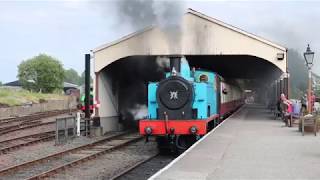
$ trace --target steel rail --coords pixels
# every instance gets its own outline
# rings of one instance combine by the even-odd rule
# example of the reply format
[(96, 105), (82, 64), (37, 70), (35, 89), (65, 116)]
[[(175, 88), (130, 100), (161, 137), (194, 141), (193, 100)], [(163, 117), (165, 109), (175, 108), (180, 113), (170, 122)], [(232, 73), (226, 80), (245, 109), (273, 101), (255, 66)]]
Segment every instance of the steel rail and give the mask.
[[(55, 137), (55, 131), (50, 131), (46, 132), (40, 133), (15, 138), (2, 141), (0, 141), (0, 147), (3, 143), (4, 145), (8, 143), (12, 145), (10, 147), (10, 145), (6, 147), (0, 148), (0, 154), (4, 154), (10, 151), (18, 149), (22, 147), (34, 144), (41, 142), (49, 141), (54, 139)], [(16, 144), (13, 142), (17, 141), (20, 141), (20, 140), (27, 141), (25, 142)], [(31, 138), (37, 138), (39, 139), (34, 139), (28, 140)]]
[[(36, 113), (28, 115), (15, 117), (11, 117), (3, 119), (0, 119), (0, 125), (2, 125), (12, 123), (23, 121), (37, 120), (49, 117), (55, 116), (57, 115), (67, 113), (71, 111), (69, 110), (54, 110), (56, 111), (51, 111)], [(75, 110), (70, 110), (73, 111)]]
[(0, 170), (0, 176), (1, 176), (12, 173), (20, 169), (26, 168), (32, 165), (36, 165), (38, 163), (44, 162), (61, 157), (67, 154), (81, 150), (86, 149), (90, 149), (90, 147), (101, 144), (105, 142), (110, 141), (118, 137), (120, 137), (128, 134), (128, 132), (124, 132), (122, 133), (121, 133), (109, 136), (105, 138), (91, 143), (80, 146), (60, 152), (51, 154), (47, 156), (34, 160), (26, 162), (16, 165)]
[(149, 161), (159, 155), (159, 153), (155, 154), (147, 158), (140, 161), (139, 161), (128, 168), (127, 168), (124, 170), (118, 173), (110, 178), (108, 179), (110, 180), (114, 180), (118, 179), (126, 174), (130, 172), (139, 166)]
[(21, 127), (30, 125), (37, 124), (41, 123), (41, 120), (29, 120), (31, 121), (23, 122), (24, 123), (8, 126), (0, 127), (0, 132), (5, 130), (6, 131), (13, 129), (16, 129)]
[(143, 137), (139, 136), (141, 137), (136, 137), (128, 141), (100, 151), (89, 155), (84, 157), (80, 159), (75, 160), (71, 162), (67, 163), (64, 164), (55, 168), (49, 170), (40, 174), (39, 174), (27, 179), (27, 180), (31, 180), (42, 179), (50, 177), (58, 173), (59, 172), (64, 171), (68, 168), (74, 167), (75, 166), (79, 164), (96, 158), (109, 152), (114, 151), (118, 149), (142, 139)]
[(10, 127), (8, 130), (0, 131), (0, 135), (2, 135), (7, 134), (12, 132), (26, 129), (35, 127), (42, 126), (46, 125), (55, 124), (55, 122), (45, 122), (43, 123), (38, 123), (25, 126), (21, 127), (16, 127), (12, 129)]

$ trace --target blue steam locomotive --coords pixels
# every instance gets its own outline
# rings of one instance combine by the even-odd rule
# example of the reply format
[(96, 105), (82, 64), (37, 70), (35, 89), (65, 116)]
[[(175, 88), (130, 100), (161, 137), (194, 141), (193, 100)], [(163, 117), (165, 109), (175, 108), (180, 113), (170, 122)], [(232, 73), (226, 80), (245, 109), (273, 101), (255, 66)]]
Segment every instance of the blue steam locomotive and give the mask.
[(212, 71), (191, 69), (185, 57), (170, 57), (170, 72), (166, 73), (166, 78), (158, 82), (150, 82), (148, 86), (148, 118), (139, 121), (139, 128), (140, 134), (148, 136), (156, 136), (158, 144), (159, 150), (172, 150), (183, 151), (213, 128), (220, 122), (222, 118), (226, 116), (238, 108), (243, 102), (241, 90), (239, 87), (226, 83), (222, 77)]

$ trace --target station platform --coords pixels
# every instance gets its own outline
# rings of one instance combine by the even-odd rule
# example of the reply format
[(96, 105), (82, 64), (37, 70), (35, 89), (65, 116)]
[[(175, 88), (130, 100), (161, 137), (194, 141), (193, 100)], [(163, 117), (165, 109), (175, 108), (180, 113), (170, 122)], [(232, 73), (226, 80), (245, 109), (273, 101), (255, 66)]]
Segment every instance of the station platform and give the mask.
[(245, 105), (207, 135), (190, 148), (184, 153), (149, 179), (163, 180), (174, 179), (184, 180), (189, 179), (195, 180), (210, 179), (310, 179), (320, 179), (320, 137), (316, 136), (312, 133), (303, 135), (298, 131), (298, 127), (285, 127), (283, 122), (279, 120), (274, 120), (273, 115), (269, 110), (260, 105)]

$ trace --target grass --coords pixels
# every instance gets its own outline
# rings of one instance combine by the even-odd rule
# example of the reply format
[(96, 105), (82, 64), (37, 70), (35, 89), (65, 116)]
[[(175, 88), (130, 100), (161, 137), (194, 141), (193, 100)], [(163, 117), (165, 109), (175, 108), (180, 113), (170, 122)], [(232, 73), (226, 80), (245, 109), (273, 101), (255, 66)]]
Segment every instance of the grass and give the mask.
[(50, 94), (36, 93), (21, 89), (14, 89), (4, 88), (0, 88), (0, 104), (4, 104), (9, 106), (13, 106), (22, 105), (22, 104), (31, 102), (34, 103), (39, 103), (40, 99), (45, 100), (63, 99), (66, 97), (60, 94)]

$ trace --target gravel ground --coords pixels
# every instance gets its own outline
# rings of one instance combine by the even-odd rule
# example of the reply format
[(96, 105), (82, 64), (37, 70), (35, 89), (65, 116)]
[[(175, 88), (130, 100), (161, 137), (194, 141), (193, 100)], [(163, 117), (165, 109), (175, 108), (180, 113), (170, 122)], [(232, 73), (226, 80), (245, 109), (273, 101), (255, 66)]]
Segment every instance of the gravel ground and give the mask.
[[(126, 147), (106, 154), (101, 156), (96, 159), (89, 161), (68, 170), (64, 173), (57, 174), (53, 179), (108, 179), (113, 176), (140, 161), (148, 158), (153, 155), (157, 154), (157, 149), (156, 144), (153, 140), (146, 144), (144, 140), (141, 140)], [(46, 142), (24, 147), (16, 151), (0, 156), (0, 170), (15, 165), (20, 164), (24, 162), (29, 161), (46, 156), (50, 154), (59, 152), (95, 141), (104, 138), (105, 137), (97, 137), (93, 138), (81, 137), (75, 139), (64, 145), (55, 146), (53, 141)], [(146, 179), (170, 162), (175, 157), (171, 156), (156, 156), (156, 157), (147, 162), (139, 166), (121, 178), (122, 179)], [(25, 176), (25, 173), (30, 173), (39, 171), (40, 169), (35, 170), (28, 170), (23, 173), (21, 177)], [(14, 177), (6, 177), (6, 179), (17, 179), (18, 175)]]
[(143, 139), (126, 147), (106, 154), (101, 156), (96, 159), (86, 162), (78, 166), (69, 169), (64, 173), (57, 174), (53, 179), (83, 179), (87, 180), (94, 179), (108, 179), (113, 176), (140, 161), (146, 159), (151, 156), (157, 153), (156, 143), (152, 142), (146, 143)]
[(175, 156), (171, 155), (159, 155), (154, 158), (142, 164), (126, 174), (117, 179), (118, 180), (146, 180), (149, 178), (158, 171), (164, 167), (168, 164), (174, 159), (175, 159)]
[(16, 151), (9, 152), (8, 154), (0, 155), (0, 170), (10, 166), (16, 165), (24, 162), (29, 161), (43, 157), (44, 157), (50, 154), (59, 152), (76, 147), (93, 142), (97, 140), (102, 139), (108, 136), (107, 134), (106, 136), (93, 138), (83, 137), (76, 138), (71, 141), (70, 142), (63, 145), (60, 145), (56, 146), (54, 141), (51, 141), (35, 144), (31, 146), (22, 147), (22, 148)]
[(39, 126), (37, 127), (29, 128), (22, 130), (14, 131), (0, 136), (0, 141), (2, 141), (25, 136), (43, 132), (51, 131), (55, 130), (55, 124), (51, 124), (49, 125)]
[[(157, 152), (156, 143), (152, 142), (146, 143), (145, 144), (144, 140), (134, 143), (129, 146), (104, 155), (96, 159), (86, 162), (85, 163), (70, 169), (68, 169), (66, 173), (59, 174), (53, 179), (107, 179), (122, 171), (136, 163), (158, 153)], [(81, 137), (74, 139), (67, 144), (56, 146), (54, 141), (45, 142), (23, 147), (15, 151), (9, 152), (8, 154), (0, 155), (0, 170), (8, 167), (47, 156), (48, 155), (59, 152), (93, 142), (106, 137), (97, 137), (93, 138)], [(170, 162), (174, 157), (165, 157), (157, 156), (157, 157), (138, 167), (132, 171), (127, 175), (122, 177), (122, 179), (146, 179)], [(51, 131), (55, 129), (55, 124), (50, 125), (41, 126), (5, 134), (0, 136), (0, 141), (42, 132)], [(45, 122), (55, 121), (56, 117), (63, 117), (69, 114), (64, 114), (62, 115), (56, 116), (43, 119), (42, 121)], [(146, 168), (144, 164), (150, 164), (146, 166)]]
[[(51, 131), (55, 130), (55, 124), (51, 124), (49, 125), (39, 126), (37, 127), (24, 129), (24, 130), (15, 131), (2, 135), (0, 135), (0, 141), (11, 139), (18, 137), (21, 137), (33, 134), (42, 132)], [(62, 117), (69, 116), (69, 114), (63, 114), (61, 115), (55, 116), (47, 118), (42, 119), (42, 122), (52, 122), (56, 120), (56, 118)]]

